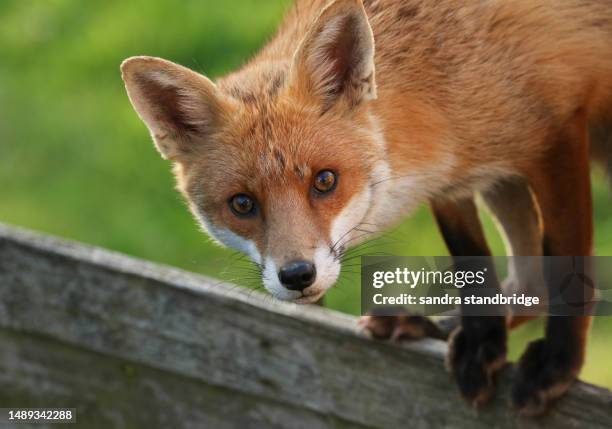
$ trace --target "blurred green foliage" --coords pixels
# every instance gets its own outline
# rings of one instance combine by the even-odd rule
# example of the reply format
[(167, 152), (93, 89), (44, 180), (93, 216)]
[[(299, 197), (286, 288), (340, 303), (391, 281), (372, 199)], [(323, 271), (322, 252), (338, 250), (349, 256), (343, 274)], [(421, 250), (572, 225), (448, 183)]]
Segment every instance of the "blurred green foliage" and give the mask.
[[(255, 286), (256, 280), (246, 263), (210, 242), (197, 228), (174, 187), (168, 164), (158, 156), (145, 129), (128, 102), (119, 73), (119, 65), (123, 59), (135, 55), (159, 56), (195, 69), (214, 78), (241, 65), (269, 38), (288, 5), (289, 0), (230, 0), (223, 2), (208, 0), (130, 0), (57, 0), (35, 1), (3, 0), (0, 6), (0, 220), (113, 249), (147, 259), (174, 265), (244, 285)], [(442, 255), (446, 251), (427, 211), (424, 207), (392, 233), (362, 246), (361, 253), (385, 253), (400, 255)], [(605, 330), (612, 327), (612, 320), (599, 317), (595, 322), (584, 379), (612, 387), (612, 368), (605, 364), (612, 347)], [(359, 312), (358, 266), (347, 266), (338, 285), (327, 295), (327, 306), (353, 314)], [(595, 191), (598, 254), (612, 254), (612, 206), (606, 186), (596, 180)], [(518, 330), (511, 338), (511, 357), (518, 357), (526, 342), (541, 334), (543, 323), (534, 323)], [(495, 253), (502, 254), (503, 247), (490, 219), (482, 213)]]

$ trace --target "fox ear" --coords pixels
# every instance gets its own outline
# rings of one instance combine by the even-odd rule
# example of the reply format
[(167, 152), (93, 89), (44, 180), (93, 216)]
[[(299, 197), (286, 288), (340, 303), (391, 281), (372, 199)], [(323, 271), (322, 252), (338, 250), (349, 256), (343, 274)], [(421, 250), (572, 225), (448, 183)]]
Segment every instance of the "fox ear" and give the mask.
[(340, 100), (346, 102), (349, 108), (363, 101), (376, 98), (376, 91), (374, 61), (374, 43), (373, 34), (361, 0), (336, 0), (323, 10), (306, 35), (295, 54), (291, 68), (290, 82), (299, 95), (315, 98), (326, 110)]
[(214, 83), (202, 75), (174, 63), (153, 57), (133, 57), (124, 61), (121, 66), (122, 75), (130, 101), (138, 114), (149, 129), (157, 148), (165, 159), (179, 159), (193, 150), (195, 145), (214, 133), (223, 117), (224, 106)]

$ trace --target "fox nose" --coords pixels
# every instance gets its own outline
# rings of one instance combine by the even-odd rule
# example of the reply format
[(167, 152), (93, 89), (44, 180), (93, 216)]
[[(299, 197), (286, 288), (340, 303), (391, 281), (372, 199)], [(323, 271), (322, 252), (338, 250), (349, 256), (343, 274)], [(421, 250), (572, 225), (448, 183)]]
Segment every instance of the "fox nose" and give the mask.
[(314, 264), (307, 261), (300, 260), (296, 261), (292, 261), (281, 268), (278, 275), (280, 281), (287, 289), (297, 291), (302, 291), (306, 288), (314, 283), (316, 276), (316, 270)]

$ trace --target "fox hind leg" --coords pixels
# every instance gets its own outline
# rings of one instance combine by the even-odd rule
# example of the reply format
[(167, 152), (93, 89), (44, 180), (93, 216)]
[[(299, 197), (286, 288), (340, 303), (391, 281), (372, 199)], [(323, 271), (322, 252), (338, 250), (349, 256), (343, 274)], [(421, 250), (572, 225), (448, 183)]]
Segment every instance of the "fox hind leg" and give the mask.
[[(508, 262), (508, 276), (502, 283), (502, 290), (507, 295), (525, 293), (526, 295), (539, 297), (542, 304), (547, 298), (543, 275), (542, 254), (542, 234), (539, 208), (527, 181), (523, 179), (517, 178), (500, 182), (482, 194), (483, 199), (495, 219), (500, 233), (504, 241), (507, 255), (511, 257)], [(522, 308), (510, 308), (509, 326), (513, 328), (522, 323), (533, 318), (538, 314), (538, 310), (530, 308), (527, 315)], [(543, 312), (542, 308), (538, 309)]]
[[(543, 224), (544, 256), (591, 256), (593, 230), (591, 192), (590, 187), (587, 120), (584, 112), (579, 111), (551, 140), (551, 147), (546, 157), (530, 176), (530, 184), (539, 203)], [(537, 415), (545, 412), (550, 402), (564, 394), (577, 376), (583, 364), (587, 337), (590, 324), (589, 301), (593, 297), (583, 281), (572, 283), (571, 295), (582, 299), (583, 306), (580, 314), (549, 316), (544, 338), (531, 343), (519, 361), (517, 376), (513, 387), (512, 398), (515, 407), (521, 413), (527, 415)], [(549, 295), (555, 294), (554, 285), (548, 284)]]

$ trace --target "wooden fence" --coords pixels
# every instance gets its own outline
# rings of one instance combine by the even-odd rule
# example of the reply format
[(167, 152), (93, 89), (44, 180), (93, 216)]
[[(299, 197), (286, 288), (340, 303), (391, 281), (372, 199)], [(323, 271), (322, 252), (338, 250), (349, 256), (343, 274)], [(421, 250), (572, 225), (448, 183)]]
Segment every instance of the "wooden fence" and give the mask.
[(302, 307), (273, 301), (268, 297), (186, 272), (99, 249), (0, 225), (0, 407), (68, 407), (77, 409), (77, 428), (260, 428), (264, 429), (375, 428), (608, 428), (612, 427), (612, 392), (582, 383), (576, 384), (547, 417), (535, 420), (516, 417), (508, 405), (508, 392), (511, 367), (502, 372), (496, 401), (477, 412), (464, 405), (443, 366), (444, 343), (432, 339), (398, 345), (370, 340), (358, 332), (354, 318), (317, 307)]

